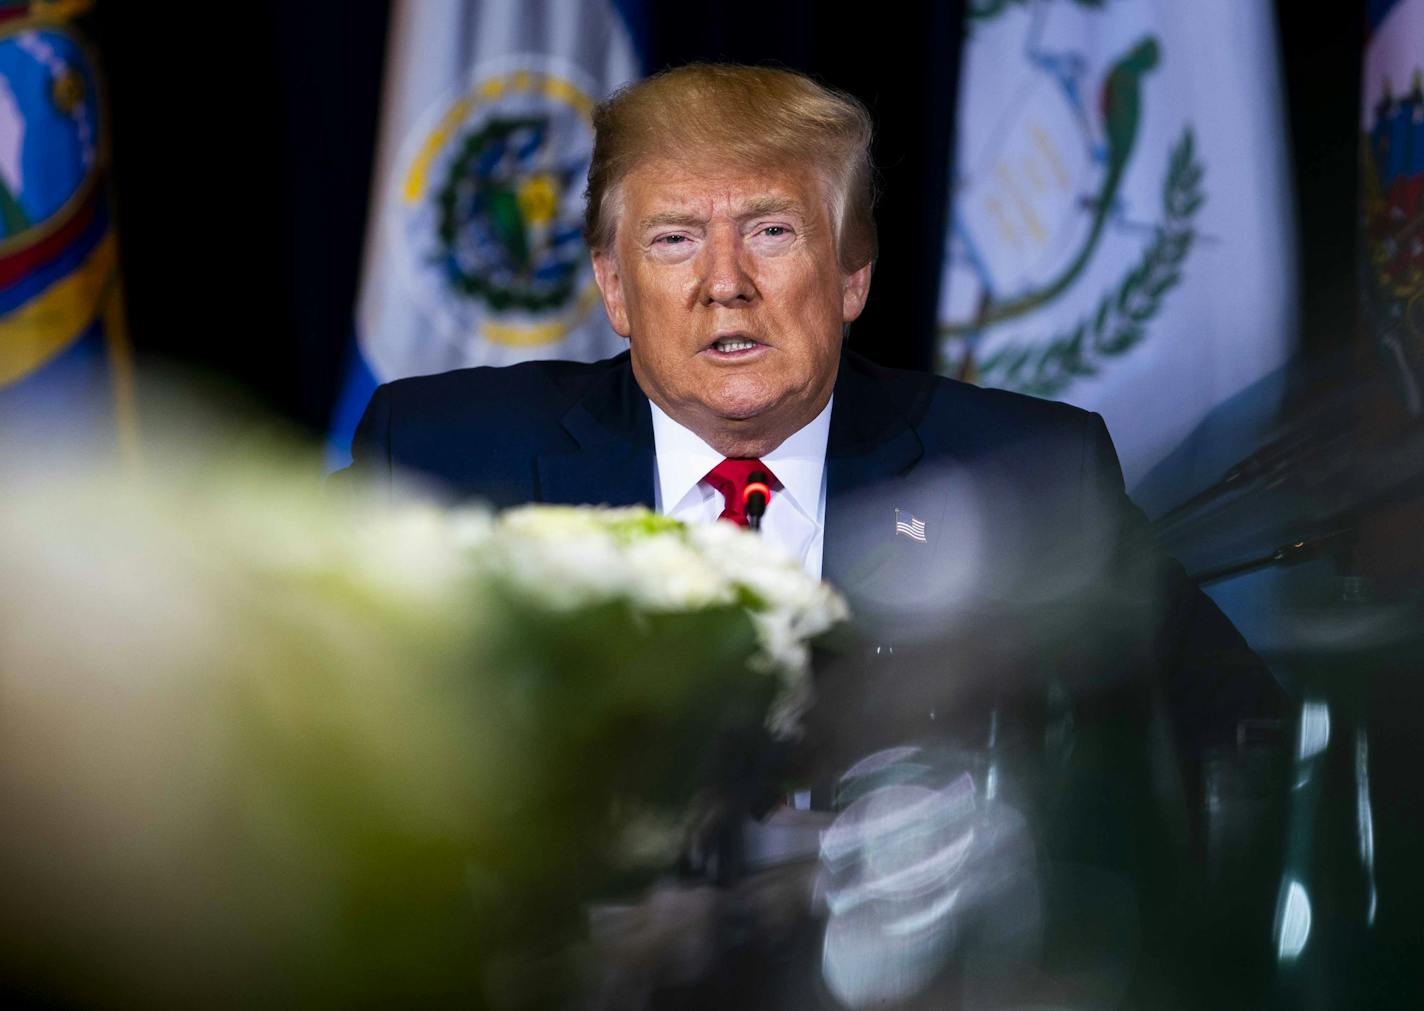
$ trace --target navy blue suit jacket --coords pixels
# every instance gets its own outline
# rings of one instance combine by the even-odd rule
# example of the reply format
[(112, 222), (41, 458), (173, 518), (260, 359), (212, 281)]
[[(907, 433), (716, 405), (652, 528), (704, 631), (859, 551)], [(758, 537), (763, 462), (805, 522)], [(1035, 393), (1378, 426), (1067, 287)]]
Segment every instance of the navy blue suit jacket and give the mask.
[[(952, 637), (983, 663), (1089, 669), (1134, 668), (1133, 683), (1157, 693), (1170, 709), (1180, 743), (1192, 752), (1232, 736), (1238, 718), (1277, 712), (1280, 692), (1227, 620), (1154, 544), (1146, 519), (1128, 500), (1111, 442), (1100, 416), (1061, 404), (973, 386), (930, 374), (887, 369), (847, 351), (838, 371), (827, 451), (823, 577), (847, 594), (867, 641), (881, 646), (928, 642), (942, 659), (942, 640)], [(653, 505), (654, 447), (649, 402), (636, 383), (627, 353), (599, 363), (531, 362), (504, 368), (474, 368), (392, 382), (377, 389), (355, 436), (353, 473), (386, 482), (402, 474), (432, 483), (455, 499), (478, 498), (499, 507), (528, 503)], [(925, 522), (925, 543), (895, 533), (896, 510)]]
[[(1032, 814), (1045, 862), (1048, 895), (1072, 895), (1084, 863), (1107, 867), (1116, 879), (1136, 882), (1145, 945), (1176, 959), (1195, 919), (1178, 915), (1183, 900), (1206, 892), (1179, 854), (1205, 852), (1203, 769), (1232, 742), (1242, 718), (1279, 716), (1285, 704), (1280, 690), (1223, 615), (1156, 546), (1144, 516), (1129, 502), (1108, 433), (1097, 414), (924, 374), (883, 369), (847, 352), (837, 375), (827, 452), (823, 576), (848, 595), (860, 639), (817, 658), (817, 703), (807, 718), (806, 745), (788, 760), (826, 805), (842, 772), (865, 755), (901, 743), (927, 743), (941, 755), (1000, 741), (1007, 768), (1000, 791)], [(650, 409), (625, 355), (595, 364), (540, 362), (401, 380), (378, 389), (356, 434), (354, 472), (384, 483), (403, 472), (435, 483), (451, 495), (505, 506), (526, 503), (653, 505), (655, 472)], [(1076, 949), (1086, 907), (1054, 900), (1045, 950)], [(925, 523), (924, 543), (896, 532), (897, 509)], [(785, 769), (780, 758), (765, 762), (750, 748), (752, 765)], [(1174, 765), (1179, 790), (1164, 786)], [(747, 777), (780, 782), (780, 773)]]

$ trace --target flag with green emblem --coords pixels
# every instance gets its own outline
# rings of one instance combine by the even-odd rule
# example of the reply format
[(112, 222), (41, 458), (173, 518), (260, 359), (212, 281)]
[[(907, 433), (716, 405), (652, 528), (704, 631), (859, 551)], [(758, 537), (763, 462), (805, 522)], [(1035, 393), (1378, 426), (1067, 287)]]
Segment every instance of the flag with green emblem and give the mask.
[(1099, 0), (969, 0), (940, 309), (938, 369), (958, 378), (1073, 403), (1103, 413), (1115, 437), (1130, 485), (1183, 440), (1213, 407), (1282, 365), (1294, 347), (1296, 325), (1292, 219), (1273, 18), (1269, 5), (1217, 0), (1186, 4), (1163, 0), (1108, 4)]
[(393, 6), (371, 213), (355, 323), (356, 346), (330, 438), (332, 464), (348, 462), (351, 433), (377, 382), (477, 365), (507, 365), (530, 359), (594, 360), (618, 353), (626, 346), (607, 323), (582, 237), (583, 197), (593, 138), (590, 114), (597, 101), (642, 72), (629, 27), (639, 23), (635, 0), (469, 0), (435, 3), (400, 0)]

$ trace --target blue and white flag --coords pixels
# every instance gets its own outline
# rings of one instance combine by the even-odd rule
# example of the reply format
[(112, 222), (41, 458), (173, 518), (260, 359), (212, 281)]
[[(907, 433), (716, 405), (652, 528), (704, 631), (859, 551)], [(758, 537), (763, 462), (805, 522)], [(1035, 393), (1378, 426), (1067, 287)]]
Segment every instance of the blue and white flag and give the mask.
[(356, 353), (332, 429), (332, 464), (348, 461), (351, 433), (376, 382), (476, 365), (504, 365), (535, 358), (599, 359), (625, 347), (606, 321), (582, 238), (583, 194), (592, 146), (590, 112), (596, 102), (641, 72), (627, 23), (610, 0), (463, 0), (455, 2), (398, 1), (393, 8), (371, 213), (356, 318)]
[(971, 0), (959, 96), (958, 132), (940, 309), (939, 369), (960, 378), (1068, 401), (1106, 416), (1131, 486), (1190, 433), (1212, 408), (1283, 365), (1297, 343), (1293, 217), (1272, 5), (1234, 0), (1140, 0), (1106, 3), (1095, 0)]

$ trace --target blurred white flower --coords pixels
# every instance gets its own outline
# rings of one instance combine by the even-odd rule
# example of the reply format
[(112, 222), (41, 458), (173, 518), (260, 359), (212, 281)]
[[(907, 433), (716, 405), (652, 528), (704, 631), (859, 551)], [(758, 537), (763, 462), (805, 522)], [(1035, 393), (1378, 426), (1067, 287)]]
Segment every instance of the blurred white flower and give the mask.
[(775, 730), (786, 732), (809, 700), (809, 642), (849, 617), (845, 600), (828, 585), (809, 577), (795, 559), (758, 537), (728, 522), (691, 527), (639, 507), (622, 508), (531, 506), (506, 511), (470, 542), (474, 563), (484, 573), (546, 605), (558, 608), (578, 608), (615, 597), (654, 612), (688, 611), (740, 602), (752, 618), (760, 646), (755, 665), (782, 680), (784, 693), (769, 721)]
[[(500, 957), (533, 951), (580, 919), (580, 903), (668, 860), (707, 775), (699, 763), (724, 733), (761, 718), (776, 732), (791, 733), (809, 695), (806, 641), (846, 613), (842, 601), (753, 536), (731, 527), (696, 531), (644, 509), (541, 507), (449, 510), (346, 486), (323, 487), (309, 462), (273, 446), (235, 454), (229, 442), (175, 444), (141, 476), (81, 468), (0, 473), (0, 806), (7, 818), (1, 838), (0, 975), (24, 961), (25, 985), (65, 1006), (101, 992), (115, 1004), (212, 1004), (214, 994), (241, 994), (231, 1002), (286, 1007), (319, 992), (329, 1004), (454, 1002), (476, 1007)], [(70, 962), (30, 966), (28, 950), (73, 951)]]

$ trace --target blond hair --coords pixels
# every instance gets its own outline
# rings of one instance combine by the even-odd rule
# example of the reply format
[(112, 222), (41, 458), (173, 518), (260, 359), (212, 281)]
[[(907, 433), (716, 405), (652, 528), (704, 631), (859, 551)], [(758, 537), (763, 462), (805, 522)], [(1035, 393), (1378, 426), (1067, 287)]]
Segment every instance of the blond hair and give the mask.
[(869, 150), (873, 126), (867, 109), (853, 96), (821, 85), (804, 75), (784, 69), (720, 64), (692, 64), (664, 71), (622, 88), (596, 107), (593, 113), (595, 140), (586, 193), (585, 236), (591, 249), (610, 249), (621, 204), (621, 184), (632, 170), (666, 152), (694, 151), (713, 165), (753, 171), (810, 164), (821, 172), (827, 187), (840, 264), (848, 273), (870, 262), (878, 252), (874, 217), (874, 169)]

